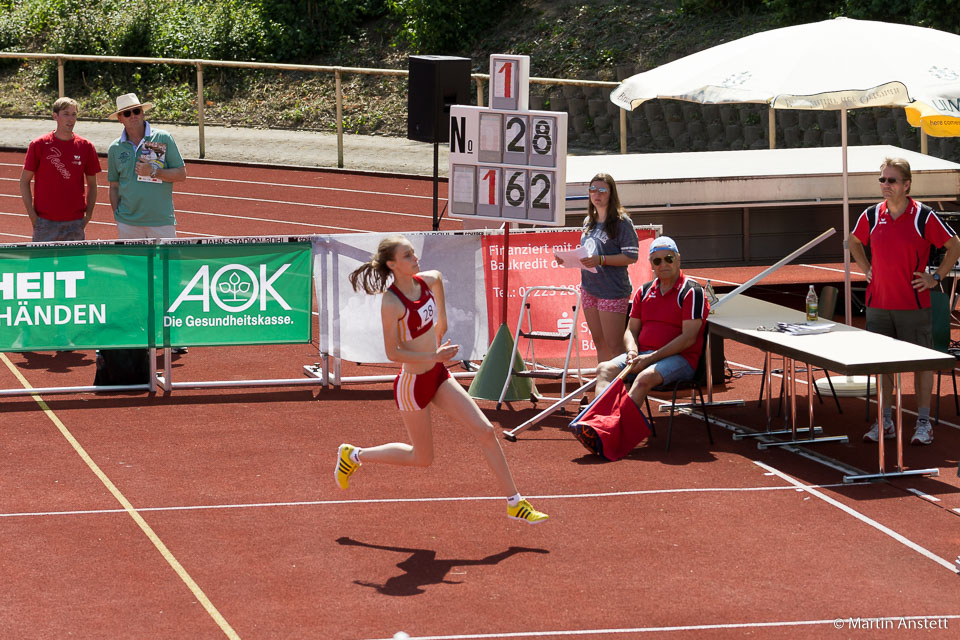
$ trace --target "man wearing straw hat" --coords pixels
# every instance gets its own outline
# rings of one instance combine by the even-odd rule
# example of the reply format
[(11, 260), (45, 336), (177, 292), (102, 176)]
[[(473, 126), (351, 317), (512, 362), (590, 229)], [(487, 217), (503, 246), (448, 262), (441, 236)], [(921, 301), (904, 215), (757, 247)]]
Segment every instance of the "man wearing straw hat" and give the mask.
[(184, 162), (172, 136), (166, 131), (152, 127), (145, 119), (146, 113), (153, 107), (152, 103), (141, 103), (135, 93), (120, 95), (116, 100), (116, 110), (109, 117), (120, 122), (124, 128), (120, 137), (112, 142), (108, 151), (108, 176), (110, 201), (117, 224), (119, 239), (168, 238), (176, 237), (173, 201), (173, 183), (185, 180), (187, 176)]

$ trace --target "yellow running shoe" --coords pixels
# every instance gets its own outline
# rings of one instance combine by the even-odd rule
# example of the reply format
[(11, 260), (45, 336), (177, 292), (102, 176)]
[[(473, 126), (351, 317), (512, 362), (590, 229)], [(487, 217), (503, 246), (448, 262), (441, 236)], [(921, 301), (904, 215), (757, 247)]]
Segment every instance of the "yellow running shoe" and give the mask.
[(545, 521), (550, 517), (547, 514), (540, 512), (533, 508), (531, 504), (526, 499), (522, 499), (516, 506), (508, 506), (507, 511), (508, 517), (511, 519), (524, 521), (530, 524), (536, 524)]
[(338, 450), (338, 460), (335, 472), (335, 478), (339, 487), (344, 490), (348, 489), (349, 483), (348, 478), (362, 465), (352, 460), (350, 456), (357, 447), (347, 444), (341, 444)]

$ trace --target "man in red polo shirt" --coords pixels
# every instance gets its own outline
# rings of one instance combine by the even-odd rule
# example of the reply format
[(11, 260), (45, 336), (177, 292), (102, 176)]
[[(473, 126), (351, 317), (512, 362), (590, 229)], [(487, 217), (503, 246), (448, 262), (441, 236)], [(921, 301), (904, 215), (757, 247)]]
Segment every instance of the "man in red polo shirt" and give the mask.
[[(909, 163), (903, 158), (886, 158), (881, 166), (880, 183), (884, 201), (864, 210), (849, 238), (849, 248), (852, 256), (867, 278), (866, 307), (866, 329), (875, 332), (932, 349), (932, 316), (929, 290), (939, 285), (960, 257), (960, 241), (952, 229), (941, 220), (931, 208), (909, 197), (912, 175)], [(932, 428), (929, 418), (933, 379), (933, 371), (924, 371), (913, 374), (918, 416), (911, 444), (925, 445), (933, 442)], [(892, 413), (892, 375), (882, 375), (880, 383), (884, 392), (885, 405), (882, 409), (884, 439), (893, 439), (895, 435)], [(946, 247), (946, 254), (937, 271), (932, 274), (926, 272), (931, 246)], [(864, 435), (864, 441), (879, 441), (879, 418)], [(870, 247), (872, 258), (867, 259), (864, 247)]]
[(33, 226), (32, 241), (38, 242), (85, 239), (84, 229), (92, 216), (96, 201), (97, 182), (96, 175), (101, 169), (95, 148), (89, 141), (73, 133), (78, 114), (77, 102), (62, 96), (53, 104), (53, 118), (56, 123), (56, 130), (30, 142), (20, 179), (20, 189), (25, 208)]
[(627, 352), (598, 366), (597, 385), (598, 395), (628, 364), (636, 373), (628, 392), (638, 407), (642, 407), (650, 390), (657, 386), (690, 379), (694, 376), (703, 347), (709, 303), (701, 286), (683, 274), (680, 267), (680, 255), (675, 241), (665, 235), (652, 241), (649, 250), (649, 259), (656, 279), (641, 286), (634, 295), (628, 325), (624, 335)]

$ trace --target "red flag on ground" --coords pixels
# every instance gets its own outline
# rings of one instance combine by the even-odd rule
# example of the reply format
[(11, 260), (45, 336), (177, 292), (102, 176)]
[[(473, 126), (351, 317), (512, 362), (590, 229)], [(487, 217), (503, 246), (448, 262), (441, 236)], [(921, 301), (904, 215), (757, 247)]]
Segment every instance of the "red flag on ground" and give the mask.
[(629, 395), (624, 379), (627, 374), (627, 368), (585, 409), (570, 423), (570, 427), (579, 441), (587, 448), (611, 461), (619, 460), (625, 456), (650, 435), (651, 431), (647, 419)]

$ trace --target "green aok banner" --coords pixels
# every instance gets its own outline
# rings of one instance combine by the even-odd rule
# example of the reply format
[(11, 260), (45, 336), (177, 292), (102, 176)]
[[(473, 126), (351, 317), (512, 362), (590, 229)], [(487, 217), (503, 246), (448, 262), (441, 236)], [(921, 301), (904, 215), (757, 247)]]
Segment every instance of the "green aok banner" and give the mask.
[(92, 349), (102, 347), (140, 347), (149, 343), (152, 328), (157, 326), (153, 298), (155, 257), (158, 247), (151, 245), (108, 245), (29, 246), (0, 247), (0, 351)]
[(310, 243), (206, 244), (197, 245), (103, 244), (0, 247), (0, 351), (54, 350), (139, 347), (305, 343), (311, 340), (312, 305), (311, 250)]
[(282, 244), (212, 244), (163, 246), (161, 256), (163, 276), (161, 332), (157, 339), (157, 345), (183, 346), (305, 343), (310, 341), (313, 303), (311, 243), (286, 243)]

